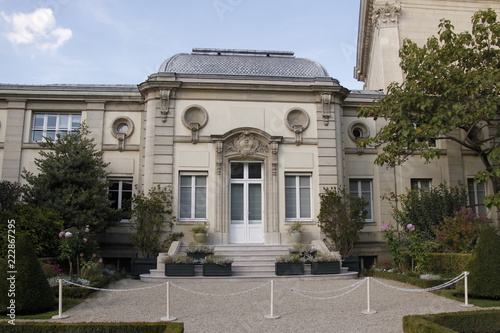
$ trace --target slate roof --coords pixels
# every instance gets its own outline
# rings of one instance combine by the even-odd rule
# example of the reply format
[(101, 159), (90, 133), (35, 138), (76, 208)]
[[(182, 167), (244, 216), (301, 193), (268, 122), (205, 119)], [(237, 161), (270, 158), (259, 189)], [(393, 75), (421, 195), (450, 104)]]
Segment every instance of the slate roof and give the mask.
[(297, 58), (293, 56), (294, 52), (282, 51), (265, 51), (243, 50), (211, 49), (193, 49), (192, 54), (180, 53), (169, 58), (162, 63), (159, 69), (159, 73), (195, 74), (216, 75), (234, 75), (257, 76), (290, 77), (306, 77), (310, 78), (323, 77), (329, 77), (325, 68), (317, 62), (304, 58)]

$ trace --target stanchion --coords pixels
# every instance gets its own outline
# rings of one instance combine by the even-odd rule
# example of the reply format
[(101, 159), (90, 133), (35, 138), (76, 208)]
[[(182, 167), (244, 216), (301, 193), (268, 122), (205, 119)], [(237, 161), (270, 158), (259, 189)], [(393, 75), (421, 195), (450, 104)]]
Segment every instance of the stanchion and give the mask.
[(475, 305), (468, 303), (468, 277), (469, 273), (470, 272), (466, 271), (464, 273), (464, 284), (465, 288), (464, 292), (465, 296), (465, 303), (463, 304), (461, 304), (461, 306), (466, 307), (472, 307)]
[(265, 316), (265, 318), (272, 319), (277, 319), (281, 317), (277, 315), (274, 315), (274, 280), (271, 280), (271, 297), (270, 310), (270, 314)]
[(374, 314), (378, 312), (374, 310), (371, 310), (370, 305), (370, 277), (367, 277), (367, 309), (362, 311), (363, 314)]
[(159, 318), (163, 321), (173, 321), (177, 319), (178, 318), (172, 317), (170, 315), (170, 293), (169, 282), (166, 283), (167, 287), (167, 315), (164, 317)]
[(58, 315), (53, 316), (50, 318), (55, 319), (64, 319), (70, 317), (67, 315), (63, 315), (62, 312), (63, 293), (63, 291), (62, 285), (63, 285), (62, 279), (60, 279), (58, 280), (59, 286), (58, 305)]

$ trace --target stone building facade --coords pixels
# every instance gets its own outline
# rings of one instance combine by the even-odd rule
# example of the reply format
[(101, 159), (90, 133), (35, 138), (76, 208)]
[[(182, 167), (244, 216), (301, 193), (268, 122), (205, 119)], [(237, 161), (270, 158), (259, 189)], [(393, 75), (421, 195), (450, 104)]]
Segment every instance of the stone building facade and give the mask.
[[(78, 126), (85, 121), (109, 165), (110, 195), (119, 209), (132, 194), (136, 186), (145, 191), (156, 185), (171, 186), (174, 196), (174, 215), (178, 217), (173, 230), (185, 232), (184, 243), (192, 240), (189, 230), (194, 224), (208, 222), (210, 244), (290, 244), (287, 229), (294, 221), (305, 224), (304, 241), (324, 239), (316, 222), (320, 206), (320, 194), (325, 187), (346, 186), (353, 195), (363, 197), (368, 203), (366, 224), (355, 253), (369, 263), (386, 255), (380, 227), (391, 219), (392, 206), (382, 197), (391, 193), (400, 194), (412, 186), (428, 187), (446, 181), (451, 184), (471, 179), (483, 167), (478, 159), (450, 143), (444, 145), (446, 157), (426, 164), (416, 157), (398, 168), (377, 167), (373, 162), (378, 152), (374, 149), (358, 149), (356, 139), (374, 134), (383, 122), (357, 118), (357, 109), (381, 97), (388, 82), (401, 79), (395, 56), (403, 37), (413, 37), (414, 20), (428, 14), (429, 27), (417, 36), (423, 40), (435, 31), (441, 11), (449, 11), (452, 1), (443, 1), (443, 9), (433, 1), (403, 1), (389, 6), (372, 0), (363, 0), (361, 4), (357, 78), (366, 83), (366, 90), (350, 91), (329, 75), (321, 65), (311, 60), (294, 57), (293, 52), (213, 49), (195, 49), (190, 53), (177, 54), (164, 61), (157, 72), (138, 85), (16, 85), (0, 84), (0, 172), (2, 180), (21, 181), (22, 169), (37, 172), (34, 162), (39, 150), (38, 140)], [(103, 256), (110, 258), (130, 258), (134, 251), (130, 244), (130, 224), (125, 220), (102, 235)], [(479, 198), (492, 189), (472, 187), (472, 195)], [(455, 1), (467, 9), (467, 22), (474, 10), (468, 1)], [(487, 1), (473, 1), (483, 6)], [(425, 5), (433, 8), (426, 14)]]

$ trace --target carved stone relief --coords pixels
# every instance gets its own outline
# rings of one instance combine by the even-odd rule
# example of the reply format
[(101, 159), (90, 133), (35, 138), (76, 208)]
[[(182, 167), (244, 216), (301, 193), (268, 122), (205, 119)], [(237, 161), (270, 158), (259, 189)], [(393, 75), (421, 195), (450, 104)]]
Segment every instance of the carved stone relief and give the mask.
[(398, 16), (401, 15), (401, 7), (397, 5), (392, 5), (388, 3), (384, 3), (386, 4), (382, 7), (375, 8), (372, 15), (372, 22), (375, 27), (388, 26), (394, 26), (398, 24)]

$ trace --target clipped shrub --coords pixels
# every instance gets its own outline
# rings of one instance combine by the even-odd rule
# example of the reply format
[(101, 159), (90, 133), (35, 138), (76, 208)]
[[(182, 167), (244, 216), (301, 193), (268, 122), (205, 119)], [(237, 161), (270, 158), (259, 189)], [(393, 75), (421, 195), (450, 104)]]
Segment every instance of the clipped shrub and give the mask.
[(470, 273), (468, 278), (469, 294), (474, 297), (483, 298), (489, 298), (500, 299), (500, 283), (497, 282), (500, 275), (500, 237), (492, 226), (484, 227), (480, 233), (477, 245), (466, 268)]
[(428, 259), (426, 268), (430, 273), (437, 274), (449, 274), (458, 275), (467, 269), (466, 268), (471, 256), (470, 254), (444, 253), (428, 253)]
[(406, 283), (416, 286), (423, 289), (434, 287), (443, 284), (446, 280), (439, 279), (433, 280), (435, 279), (422, 279), (416, 274), (410, 272), (407, 274), (400, 274), (393, 272), (378, 271), (374, 270), (369, 270), (367, 275), (380, 278)]
[(483, 311), (470, 311), (447, 313), (443, 313), (431, 315), (411, 315), (403, 317), (403, 329), (405, 333), (431, 333), (438, 332), (442, 333), (461, 332), (474, 332), (479, 333), (500, 332), (500, 310), (485, 310)]
[[(29, 314), (38, 313), (54, 309), (56, 304), (55, 299), (50, 286), (42, 270), (41, 265), (37, 257), (28, 236), (22, 235), (16, 239), (16, 262), (15, 266), (16, 274), (7, 274), (7, 272), (13, 270), (7, 268), (7, 261), (3, 260), (0, 265), (0, 289), (5, 291), (10, 289), (11, 283), (6, 279), (12, 275), (15, 276), (15, 300), (16, 314)], [(7, 308), (11, 301), (12, 297), (9, 297), (7, 291), (0, 293), (0, 312), (7, 312)]]
[(0, 322), (0, 331), (7, 333), (30, 333), (34, 332), (41, 333), (64, 333), (68, 332), (87, 333), (98, 333), (102, 332), (111, 333), (184, 333), (184, 324), (171, 322), (167, 323), (163, 322), (148, 323), (142, 322), (118, 323), (99, 323), (97, 322), (69, 323), (37, 322), (16, 322), (15, 326)]

